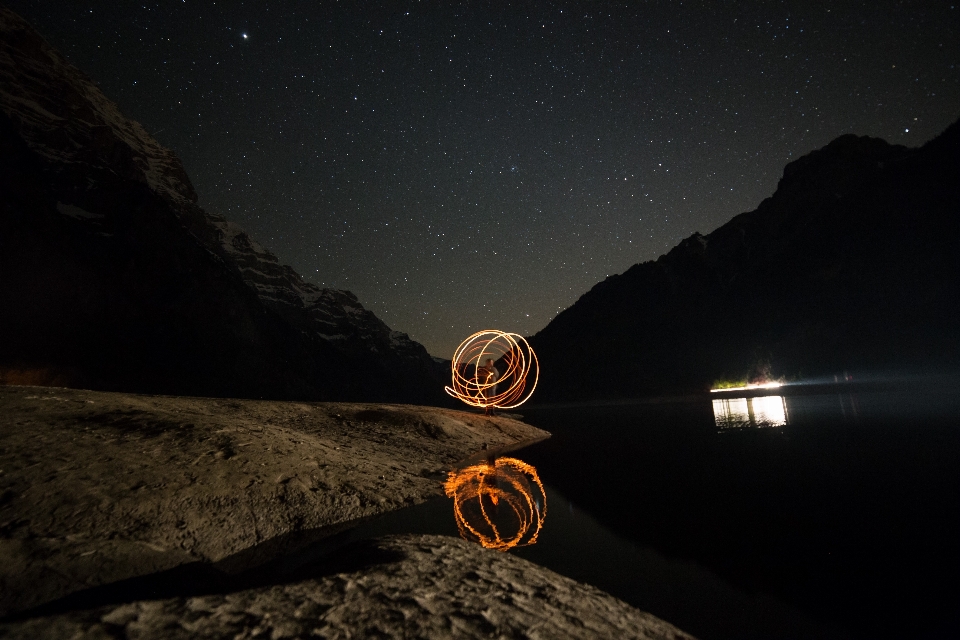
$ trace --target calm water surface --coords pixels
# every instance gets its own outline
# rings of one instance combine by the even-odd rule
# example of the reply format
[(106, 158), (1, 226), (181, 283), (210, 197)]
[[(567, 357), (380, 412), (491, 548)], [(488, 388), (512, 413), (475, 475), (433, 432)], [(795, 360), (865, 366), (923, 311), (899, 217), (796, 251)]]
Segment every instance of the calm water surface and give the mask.
[[(861, 637), (957, 637), (960, 600), (960, 397), (955, 388), (887, 387), (853, 393), (802, 394), (694, 402), (572, 409), (550, 409), (528, 412), (528, 421), (556, 434), (552, 439), (523, 452), (523, 459), (537, 466), (542, 478), (618, 536), (673, 560), (691, 562), (745, 594), (763, 594), (806, 616), (811, 621)], [(721, 629), (709, 629), (708, 620), (690, 620), (686, 627), (707, 636)], [(623, 597), (642, 606), (642, 600), (623, 593)], [(552, 523), (545, 522), (544, 540)]]
[[(547, 512), (536, 544), (508, 551), (573, 578), (590, 583), (704, 638), (832, 637), (960, 637), (960, 393), (956, 387), (887, 387), (840, 393), (804, 393), (796, 390), (759, 398), (723, 398), (599, 406), (523, 408), (526, 421), (554, 433), (551, 439), (511, 454), (534, 466), (545, 487)], [(402, 531), (458, 535), (450, 500), (440, 500), (382, 517), (349, 533), (350, 539)]]

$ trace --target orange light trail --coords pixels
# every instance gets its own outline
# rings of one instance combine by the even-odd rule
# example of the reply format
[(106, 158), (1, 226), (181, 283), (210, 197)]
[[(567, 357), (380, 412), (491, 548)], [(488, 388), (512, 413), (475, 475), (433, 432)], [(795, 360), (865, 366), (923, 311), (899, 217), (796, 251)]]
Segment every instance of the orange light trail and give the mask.
[[(523, 404), (532, 394), (536, 387), (539, 376), (539, 367), (536, 355), (525, 339), (518, 334), (492, 330), (485, 330), (475, 333), (462, 342), (456, 351), (452, 360), (452, 386), (444, 387), (447, 393), (473, 407), (511, 409)], [(497, 361), (502, 358), (506, 369), (497, 380), (483, 374), (482, 364), (489, 358)], [(533, 372), (533, 384), (528, 386), (528, 377)], [(501, 384), (505, 387), (502, 391), (496, 392)]]
[(444, 489), (447, 496), (454, 499), (454, 512), (458, 528), (463, 539), (479, 543), (486, 548), (504, 551), (515, 547), (535, 544), (546, 517), (546, 498), (543, 486), (534, 467), (518, 459), (504, 457), (449, 473)]

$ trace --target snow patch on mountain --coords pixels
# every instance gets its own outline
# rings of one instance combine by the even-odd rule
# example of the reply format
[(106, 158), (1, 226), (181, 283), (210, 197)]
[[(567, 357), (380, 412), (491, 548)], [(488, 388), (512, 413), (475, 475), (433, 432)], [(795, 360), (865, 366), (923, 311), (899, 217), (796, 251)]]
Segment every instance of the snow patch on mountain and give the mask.
[(86, 221), (103, 219), (105, 216), (102, 214), (90, 212), (76, 206), (62, 203), (58, 201), (56, 206), (59, 213), (78, 220), (82, 220)]

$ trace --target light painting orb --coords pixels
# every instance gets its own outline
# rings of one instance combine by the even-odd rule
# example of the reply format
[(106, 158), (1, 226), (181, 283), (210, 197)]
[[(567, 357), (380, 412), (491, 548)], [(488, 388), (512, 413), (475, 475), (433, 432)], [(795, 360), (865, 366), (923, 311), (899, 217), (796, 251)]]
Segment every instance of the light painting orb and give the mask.
[[(539, 367), (536, 355), (525, 339), (518, 334), (492, 330), (483, 330), (472, 335), (462, 342), (456, 351), (451, 363), (452, 373), (452, 385), (444, 388), (447, 393), (473, 407), (509, 409), (521, 405), (532, 395), (539, 377)], [(493, 373), (485, 366), (488, 360), (501, 363), (503, 370)], [(529, 380), (532, 373), (532, 384)]]
[(444, 487), (446, 495), (454, 500), (454, 515), (462, 538), (502, 552), (515, 547), (535, 544), (546, 517), (546, 498), (543, 486), (534, 467), (518, 459), (505, 457), (450, 472)]

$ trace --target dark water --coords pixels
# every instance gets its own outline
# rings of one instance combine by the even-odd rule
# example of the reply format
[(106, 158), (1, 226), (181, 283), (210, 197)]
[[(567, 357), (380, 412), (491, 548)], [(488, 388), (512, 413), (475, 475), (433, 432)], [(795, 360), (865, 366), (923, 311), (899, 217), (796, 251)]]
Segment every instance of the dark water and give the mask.
[[(527, 412), (530, 422), (554, 432), (554, 438), (524, 452), (522, 458), (537, 466), (542, 478), (609, 529), (629, 541), (673, 559), (693, 562), (742, 592), (773, 597), (815, 622), (861, 637), (955, 637), (960, 634), (960, 413), (954, 389), (885, 388), (854, 393), (794, 395), (745, 402), (766, 410), (767, 422), (757, 422), (758, 411), (748, 412), (742, 428), (728, 428), (730, 415), (711, 401)], [(723, 631), (691, 616), (686, 628), (706, 636)], [(644, 600), (625, 595), (641, 607)]]
[[(525, 421), (553, 432), (553, 438), (510, 455), (535, 465), (546, 487), (548, 512), (536, 545), (509, 551), (575, 579), (590, 583), (704, 638), (831, 637), (960, 637), (960, 395), (954, 387), (927, 388), (917, 385), (907, 389), (890, 386), (817, 394), (785, 389), (782, 396), (715, 402), (711, 397), (693, 401), (524, 409)], [(457, 533), (449, 500), (441, 500), (380, 518), (348, 534), (352, 538), (398, 532)]]

